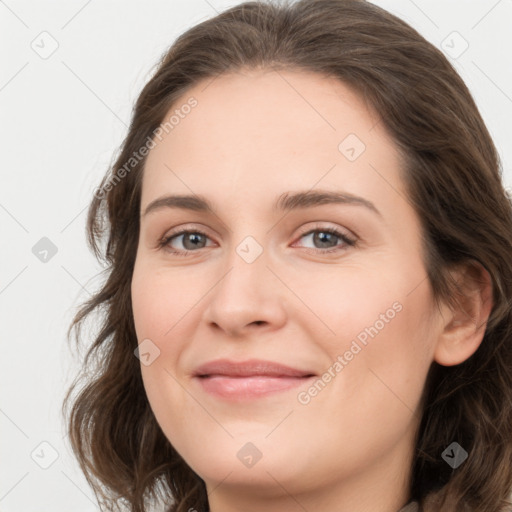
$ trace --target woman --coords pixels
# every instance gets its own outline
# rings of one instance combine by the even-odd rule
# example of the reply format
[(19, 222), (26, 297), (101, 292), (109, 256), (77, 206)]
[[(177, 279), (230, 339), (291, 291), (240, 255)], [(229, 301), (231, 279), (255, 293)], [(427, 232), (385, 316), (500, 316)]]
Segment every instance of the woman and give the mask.
[(407, 24), (378, 7), (360, 0), (305, 0), (288, 4), (250, 2), (236, 6), (186, 32), (172, 45), (138, 99), (122, 152), (98, 189), (89, 209), (88, 226), (90, 245), (109, 264), (106, 284), (78, 313), (73, 324), (77, 328), (96, 310), (105, 313), (83, 367), (88, 379), (75, 398), (68, 394), (70, 440), (83, 470), (100, 499), (109, 506), (122, 502), (134, 511), (148, 510), (158, 500), (170, 511), (294, 510), (407, 512), (422, 511), (508, 511), (512, 479), (512, 267), (512, 208), (502, 185), (498, 155), (470, 93), (445, 57)]

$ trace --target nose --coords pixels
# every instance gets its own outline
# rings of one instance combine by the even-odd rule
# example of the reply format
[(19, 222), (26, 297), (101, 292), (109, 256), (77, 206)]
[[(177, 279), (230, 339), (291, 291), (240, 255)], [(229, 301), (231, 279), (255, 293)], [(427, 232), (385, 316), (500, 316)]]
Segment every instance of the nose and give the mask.
[(235, 252), (229, 263), (229, 268), (207, 296), (209, 301), (204, 313), (204, 319), (210, 327), (219, 330), (232, 337), (242, 337), (258, 331), (272, 331), (278, 329), (286, 323), (286, 303), (285, 288), (276, 276), (275, 269), (270, 270), (267, 266), (268, 262), (264, 252), (255, 261), (248, 263)]

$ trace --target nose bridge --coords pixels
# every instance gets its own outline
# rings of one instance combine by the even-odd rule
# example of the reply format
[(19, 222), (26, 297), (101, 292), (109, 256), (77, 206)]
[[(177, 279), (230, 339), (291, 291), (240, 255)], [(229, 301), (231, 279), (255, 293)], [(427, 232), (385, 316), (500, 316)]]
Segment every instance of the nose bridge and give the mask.
[(268, 293), (269, 278), (271, 274), (268, 269), (268, 251), (252, 235), (243, 238), (230, 252), (226, 265), (228, 270), (223, 279), (219, 281), (216, 300), (222, 300), (231, 310), (236, 311), (237, 306), (247, 308), (249, 304), (255, 305), (262, 300)]
[(226, 261), (226, 270), (212, 291), (206, 313), (207, 322), (212, 322), (227, 331), (233, 332), (242, 330), (254, 322), (271, 324), (275, 327), (283, 322), (285, 317), (284, 305), (278, 283), (272, 273), (266, 266), (270, 264), (268, 250), (253, 235), (247, 235), (234, 247)]

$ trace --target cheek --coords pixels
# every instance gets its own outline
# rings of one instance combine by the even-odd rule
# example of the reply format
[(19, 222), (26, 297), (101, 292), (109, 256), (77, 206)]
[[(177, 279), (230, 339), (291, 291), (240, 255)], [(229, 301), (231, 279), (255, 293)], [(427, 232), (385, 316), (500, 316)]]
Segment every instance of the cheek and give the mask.
[[(426, 377), (431, 361), (431, 348), (436, 334), (429, 327), (430, 290), (425, 281), (411, 293), (411, 286), (397, 278), (393, 284), (376, 278), (359, 280), (358, 287), (352, 280), (343, 280), (353, 286), (340, 298), (339, 290), (326, 300), (322, 318), (335, 332), (336, 336), (326, 337), (318, 333), (312, 336), (328, 355), (331, 376), (323, 374), (328, 384), (318, 386), (318, 390), (309, 388), (301, 398), (306, 404), (304, 413), (308, 418), (315, 417), (329, 418), (332, 424), (337, 426), (337, 431), (327, 428), (322, 433), (322, 439), (331, 439), (327, 446), (333, 446), (340, 442), (339, 436), (343, 437), (345, 456), (356, 463), (363, 458), (362, 451), (369, 457), (375, 457), (407, 435), (408, 430), (418, 408)], [(327, 449), (325, 456), (330, 457)]]
[(344, 377), (332, 379), (336, 382), (331, 390), (345, 400), (348, 395), (374, 405), (377, 410), (386, 407), (386, 403), (403, 401), (412, 411), (416, 408), (432, 358), (433, 351), (438, 333), (431, 321), (431, 289), (427, 280), (420, 281), (417, 276), (423, 274), (417, 269), (395, 263), (394, 267), (388, 264), (381, 272), (353, 268), (328, 284), (310, 286), (307, 298), (310, 306), (321, 320), (309, 315), (310, 323), (301, 325), (309, 330), (309, 335), (326, 354), (331, 364), (339, 363), (331, 372)]
[(180, 293), (179, 282), (170, 279), (156, 269), (145, 268), (143, 263), (136, 263), (133, 275), (131, 288), (133, 316), (140, 353), (150, 352), (150, 360), (146, 363), (141, 356), (141, 374), (148, 401), (158, 423), (163, 427), (168, 439), (179, 440), (184, 429), (182, 422), (183, 415), (172, 413), (177, 410), (184, 411), (187, 405), (177, 380), (176, 370), (178, 366), (178, 360), (186, 338), (181, 329), (185, 323), (180, 321), (190, 309), (187, 294)]
[(357, 338), (363, 346), (366, 341), (385, 331), (389, 332), (388, 325), (399, 322), (400, 312), (403, 308), (404, 294), (401, 290), (407, 286), (398, 279), (394, 283), (390, 276), (392, 271), (388, 267), (387, 274), (384, 278), (379, 270), (351, 266), (336, 270), (324, 275), (314, 275), (294, 281), (296, 293), (308, 307), (308, 311), (304, 314), (296, 314), (303, 310), (303, 304), (297, 303), (297, 312), (289, 311), (293, 321), (301, 323), (302, 327), (308, 330), (311, 337), (329, 353), (350, 348), (350, 341)]
[(179, 385), (173, 385), (173, 377), (181, 380), (184, 376), (181, 371), (180, 359), (189, 346), (193, 330), (200, 322), (201, 301), (211, 287), (208, 277), (203, 275), (190, 278), (190, 273), (185, 269), (171, 269), (150, 264), (142, 258), (136, 261), (131, 284), (132, 307), (134, 322), (138, 343), (147, 343), (154, 344), (153, 349), (158, 355), (150, 365), (141, 364), (141, 370), (150, 401), (155, 404), (162, 402), (162, 407), (167, 408), (169, 403), (169, 396), (164, 397), (162, 389), (179, 397)]
[(190, 313), (198, 300), (198, 290), (190, 284), (183, 272), (178, 273), (164, 272), (157, 268), (153, 269), (146, 267), (142, 263), (135, 266), (131, 288), (133, 313), (136, 332), (139, 342), (146, 338), (154, 339), (161, 349), (166, 347), (164, 341), (175, 335), (175, 331), (180, 327), (181, 319)]
[[(181, 329), (180, 318), (184, 316), (187, 300), (183, 300), (183, 295), (177, 292), (179, 288), (176, 282), (171, 283), (156, 270), (145, 268), (143, 263), (136, 263), (131, 283), (132, 305), (134, 322), (140, 353), (150, 353), (149, 358), (145, 359), (141, 356), (141, 371), (148, 397), (155, 412), (166, 406), (163, 402), (159, 405), (162, 400), (162, 392), (157, 392), (165, 384), (166, 391), (173, 388), (169, 385), (172, 378), (166, 371), (174, 375), (174, 370), (179, 352), (179, 340), (184, 338), (175, 335)], [(172, 338), (172, 345), (168, 342)]]

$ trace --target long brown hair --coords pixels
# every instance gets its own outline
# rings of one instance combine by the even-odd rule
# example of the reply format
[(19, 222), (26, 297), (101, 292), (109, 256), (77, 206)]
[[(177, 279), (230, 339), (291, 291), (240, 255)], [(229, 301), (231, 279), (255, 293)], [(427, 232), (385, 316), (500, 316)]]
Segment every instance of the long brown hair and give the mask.
[[(123, 503), (135, 512), (147, 511), (152, 500), (165, 500), (169, 511), (209, 510), (205, 485), (167, 441), (151, 410), (142, 383), (139, 360), (133, 354), (137, 345), (131, 303), (130, 287), (138, 241), (142, 174), (145, 158), (129, 160), (154, 137), (166, 114), (197, 82), (245, 68), (298, 69), (335, 77), (360, 94), (377, 113), (407, 162), (404, 179), (409, 200), (422, 221), (425, 266), (436, 299), (454, 300), (457, 290), (449, 272), (454, 265), (477, 262), (490, 272), (494, 303), (480, 348), (462, 364), (446, 367), (433, 362), (426, 380), (422, 401), (422, 418), (417, 435), (409, 496), (418, 501), (425, 512), (456, 511), (500, 512), (506, 509), (512, 485), (512, 207), (501, 181), (502, 170), (497, 151), (467, 87), (443, 54), (402, 20), (363, 0), (306, 0), (294, 1), (245, 2), (197, 25), (179, 37), (162, 58), (155, 73), (139, 95), (121, 152), (103, 179), (90, 204), (87, 223), (88, 241), (96, 256), (104, 262), (106, 278), (100, 290), (80, 307), (68, 331), (75, 329), (78, 346), (85, 319), (99, 314), (94, 341), (88, 348), (81, 372), (67, 393), (62, 411), (71, 407), (68, 423), (71, 446), (99, 501), (111, 511)], [(470, 454), (461, 466), (453, 470), (440, 455), (455, 440)]]

